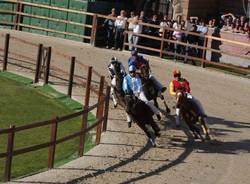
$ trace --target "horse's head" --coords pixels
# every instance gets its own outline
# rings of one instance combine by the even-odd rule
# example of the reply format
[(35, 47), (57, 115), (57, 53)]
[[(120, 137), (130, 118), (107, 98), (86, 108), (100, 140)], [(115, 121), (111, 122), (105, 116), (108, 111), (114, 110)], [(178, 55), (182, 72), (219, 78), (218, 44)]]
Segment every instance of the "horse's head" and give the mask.
[(114, 70), (115, 74), (118, 79), (122, 79), (124, 74), (121, 72), (120, 64), (117, 62), (113, 64), (114, 68)]
[(124, 98), (127, 110), (130, 111), (136, 103), (138, 99), (137, 98), (135, 95), (131, 94), (126, 94)]
[(177, 89), (176, 96), (177, 100), (177, 104), (181, 104), (185, 103), (185, 102), (187, 98), (187, 94), (183, 89), (179, 89), (178, 91)]

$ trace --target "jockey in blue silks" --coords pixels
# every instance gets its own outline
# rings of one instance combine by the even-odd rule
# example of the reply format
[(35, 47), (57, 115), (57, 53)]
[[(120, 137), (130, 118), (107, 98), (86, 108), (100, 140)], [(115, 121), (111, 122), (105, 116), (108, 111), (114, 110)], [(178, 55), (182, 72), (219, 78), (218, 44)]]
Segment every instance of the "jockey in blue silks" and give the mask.
[(151, 99), (150, 102), (146, 97), (142, 89), (142, 83), (140, 78), (136, 73), (136, 68), (134, 65), (130, 65), (132, 66), (129, 66), (129, 74), (128, 74), (124, 77), (123, 84), (123, 92), (124, 90), (125, 94), (134, 95), (140, 99), (141, 100), (145, 102), (151, 109), (154, 114), (156, 114), (157, 118), (160, 120), (162, 115), (158, 108), (157, 109), (154, 105), (154, 103)]
[[(137, 50), (132, 50), (131, 52), (131, 56), (128, 60), (128, 67), (132, 66), (132, 65), (136, 67), (137, 70), (140, 70), (142, 65), (145, 65), (149, 67), (149, 63), (148, 60), (144, 59), (143, 56), (138, 54)], [(149, 76), (149, 77), (153, 82), (160, 93), (163, 93), (166, 89), (167, 88), (163, 86), (152, 74), (151, 72)]]

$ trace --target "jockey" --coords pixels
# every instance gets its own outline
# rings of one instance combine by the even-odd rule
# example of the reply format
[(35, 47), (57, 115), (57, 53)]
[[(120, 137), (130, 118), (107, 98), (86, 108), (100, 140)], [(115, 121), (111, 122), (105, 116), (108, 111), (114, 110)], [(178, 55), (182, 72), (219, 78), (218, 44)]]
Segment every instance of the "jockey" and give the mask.
[(160, 120), (162, 115), (160, 111), (155, 107), (153, 102), (152, 100), (150, 101), (147, 99), (143, 91), (142, 90), (142, 85), (140, 77), (136, 74), (136, 68), (134, 65), (130, 65), (132, 66), (129, 66), (129, 74), (128, 74), (124, 77), (123, 84), (123, 92), (124, 90), (125, 94), (134, 95), (146, 103), (156, 115), (158, 119), (159, 120)]
[[(137, 50), (132, 50), (131, 52), (131, 56), (128, 60), (128, 67), (132, 66), (131, 65), (135, 66), (137, 70), (140, 70), (142, 66), (146, 66), (145, 65), (148, 67), (149, 67), (149, 63), (148, 60), (144, 59), (142, 55), (138, 55), (138, 54)], [(167, 88), (163, 86), (152, 74), (151, 72), (149, 75), (149, 77), (153, 82), (160, 93), (163, 93), (166, 89)]]
[(119, 60), (115, 57), (112, 57), (111, 60), (110, 64), (108, 66), (108, 70), (110, 75), (111, 81), (111, 93), (114, 104), (114, 107), (117, 107), (117, 101), (115, 97), (114, 96), (114, 88), (116, 85), (116, 78), (115, 73), (116, 73), (115, 69), (117, 68), (121, 71), (119, 71), (123, 76), (123, 78), (126, 74), (125, 68), (124, 67), (122, 63), (118, 61)]
[(148, 65), (148, 61), (145, 59), (144, 59), (142, 55), (138, 55), (138, 54), (137, 50), (132, 50), (131, 52), (131, 56), (128, 60), (128, 67), (132, 65), (133, 65), (137, 68), (135, 69), (140, 69), (142, 65)]
[[(173, 72), (173, 74), (174, 80), (171, 81), (169, 86), (169, 90), (170, 94), (171, 95), (176, 97), (177, 95), (177, 91), (180, 90), (184, 90), (185, 93), (187, 93), (187, 98), (192, 99), (198, 106), (203, 114), (205, 115), (203, 108), (200, 102), (190, 94), (191, 89), (190, 88), (189, 83), (186, 79), (181, 77), (181, 71), (177, 69), (176, 68)], [(180, 109), (177, 105), (176, 110), (176, 126), (180, 126)]]
[(119, 60), (115, 57), (112, 57), (111, 60), (110, 65), (109, 63), (108, 68), (111, 80), (113, 80), (113, 79), (115, 76), (115, 67), (117, 66), (120, 70), (120, 71), (123, 75), (124, 77), (126, 74), (126, 72), (124, 67), (122, 63), (118, 61)]

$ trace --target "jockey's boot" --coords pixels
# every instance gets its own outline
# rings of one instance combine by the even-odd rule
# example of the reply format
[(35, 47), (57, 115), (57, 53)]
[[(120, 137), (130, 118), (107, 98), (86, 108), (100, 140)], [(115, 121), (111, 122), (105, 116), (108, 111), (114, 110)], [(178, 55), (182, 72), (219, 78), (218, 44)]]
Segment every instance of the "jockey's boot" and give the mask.
[(160, 114), (156, 114), (156, 116), (159, 122), (161, 119), (161, 118)]

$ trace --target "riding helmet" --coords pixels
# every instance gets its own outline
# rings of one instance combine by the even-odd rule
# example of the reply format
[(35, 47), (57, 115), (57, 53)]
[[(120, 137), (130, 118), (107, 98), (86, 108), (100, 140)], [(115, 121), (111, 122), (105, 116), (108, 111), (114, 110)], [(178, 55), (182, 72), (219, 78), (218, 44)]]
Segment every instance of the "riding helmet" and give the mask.
[(179, 69), (175, 69), (174, 71), (173, 69), (173, 75), (174, 77), (178, 75), (181, 76), (181, 71)]
[(130, 65), (129, 68), (129, 72), (136, 71), (136, 67), (134, 65)]
[(118, 59), (116, 57), (112, 57), (111, 60), (112, 65), (113, 64), (117, 63)]

